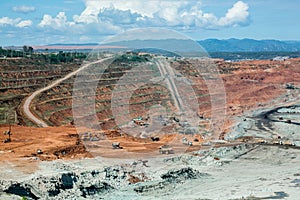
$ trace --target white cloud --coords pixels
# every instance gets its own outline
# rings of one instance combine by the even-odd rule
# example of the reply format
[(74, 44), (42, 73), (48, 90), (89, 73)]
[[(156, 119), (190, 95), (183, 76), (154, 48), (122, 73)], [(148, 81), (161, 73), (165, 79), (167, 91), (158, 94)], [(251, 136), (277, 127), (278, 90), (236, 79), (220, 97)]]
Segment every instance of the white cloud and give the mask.
[(232, 8), (228, 10), (226, 16), (221, 18), (219, 21), (219, 25), (222, 26), (235, 26), (240, 24), (241, 25), (245, 23), (247, 23), (249, 15), (248, 8), (249, 10), (249, 6), (245, 3), (241, 1), (238, 1), (238, 2), (234, 4)]
[(3, 17), (1, 18), (0, 19), (0, 26), (10, 26), (20, 28), (27, 27), (32, 25), (32, 21), (30, 20), (21, 20), (21, 18), (12, 19), (7, 17)]
[(74, 16), (74, 20), (77, 22), (90, 23), (94, 22), (98, 22), (99, 18), (103, 17), (103, 13), (107, 13), (108, 9), (111, 13), (110, 20), (114, 21), (117, 25), (119, 20), (114, 20), (115, 18), (119, 19), (118, 15), (127, 12), (131, 14), (133, 18), (135, 23), (143, 21), (147, 21), (147, 23), (151, 23), (158, 24), (164, 21), (171, 25), (176, 25), (183, 21), (180, 18), (180, 12), (185, 10), (189, 8), (193, 8), (200, 5), (200, 1), (161, 1), (131, 0), (127, 1), (115, 0), (108, 1), (102, 0), (85, 0), (86, 8), (83, 12), (79, 15)]
[(7, 17), (3, 17), (1, 18), (0, 19), (0, 26), (3, 25), (11, 25), (12, 26), (19, 22), (21, 19), (20, 18), (12, 19)]
[(22, 20), (24, 21), (20, 21), (17, 25), (16, 23), (16, 27), (23, 28), (24, 27), (28, 27), (32, 25), (32, 21), (30, 20)]
[(158, 27), (170, 28), (190, 31), (198, 29), (219, 29), (227, 27), (245, 26), (249, 21), (249, 6), (242, 1), (238, 1), (229, 9), (227, 11), (226, 15), (222, 17), (218, 17), (213, 13), (204, 12), (201, 4), (201, 0), (182, 0), (178, 1), (164, 0), (106, 0), (85, 0), (85, 9), (79, 15), (75, 15), (69, 20), (64, 12), (60, 12), (55, 16), (45, 14), (38, 25), (38, 27), (49, 31), (54, 30), (54, 34), (63, 32), (64, 34), (71, 33), (73, 35), (107, 35), (119, 33), (129, 28)]
[(56, 17), (53, 18), (53, 17), (47, 14), (44, 15), (42, 20), (39, 24), (38, 26), (43, 27), (50, 27), (56, 30), (64, 30), (68, 28), (72, 23), (70, 22), (68, 22), (67, 18), (64, 12), (59, 12)]
[(16, 6), (11, 9), (15, 12), (27, 13), (34, 12), (36, 10), (35, 7), (31, 6), (26, 6), (22, 5), (24, 6)]
[(73, 18), (75, 22), (88, 24), (106, 20), (116, 25), (122, 26), (126, 23), (126, 26), (131, 25), (131, 27), (143, 27), (147, 26), (170, 27), (182, 27), (186, 29), (203, 28), (211, 29), (212, 28), (216, 29), (224, 27), (245, 25), (248, 21), (249, 14), (248, 9), (249, 8), (247, 4), (241, 1), (239, 1), (233, 5), (233, 7), (229, 9), (224, 17), (218, 18), (212, 13), (206, 13), (201, 10), (201, 1), (196, 0), (186, 1), (174, 1), (166, 0), (162, 1), (128, 0), (129, 1), (113, 0), (109, 1), (103, 0), (85, 0), (86, 8), (80, 15), (75, 15)]
[(59, 12), (57, 16), (53, 17), (47, 14), (44, 15), (42, 20), (41, 21), (38, 25), (40, 28), (44, 28), (53, 29), (57, 31), (72, 32), (70, 33), (77, 34), (83, 34), (87, 33), (92, 34), (90, 33), (101, 34), (113, 34), (121, 30), (119, 27), (115, 26), (108, 22), (97, 19), (96, 21), (87, 21), (83, 22), (77, 21), (69, 21), (66, 16), (64, 12)]
[(76, 16), (76, 20), (80, 22), (90, 23), (92, 21), (94, 22), (98, 20), (97, 17), (98, 19), (99, 14), (106, 10), (107, 9), (111, 10), (124, 11), (129, 11), (132, 13), (137, 13), (143, 16), (144, 17), (153, 17), (153, 13), (157, 12), (161, 9), (160, 8), (162, 1), (156, 1), (134, 0), (130, 0), (126, 1), (116, 0), (107, 1), (103, 0), (85, 0), (86, 8), (79, 16)]

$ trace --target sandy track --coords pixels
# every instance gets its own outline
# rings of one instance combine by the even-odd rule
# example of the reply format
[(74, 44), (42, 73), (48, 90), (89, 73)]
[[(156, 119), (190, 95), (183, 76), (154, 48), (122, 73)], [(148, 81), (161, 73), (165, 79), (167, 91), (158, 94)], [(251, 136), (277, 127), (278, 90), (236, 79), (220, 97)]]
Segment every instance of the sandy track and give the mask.
[(31, 112), (30, 107), (31, 103), (35, 97), (36, 97), (43, 92), (48, 90), (59, 84), (64, 81), (70, 78), (78, 73), (83, 70), (87, 68), (91, 65), (99, 63), (109, 59), (111, 59), (111, 57), (103, 59), (92, 62), (84, 65), (78, 69), (68, 74), (64, 77), (53, 82), (49, 85), (36, 91), (29, 96), (25, 101), (23, 105), (23, 111), (28, 118), (30, 120), (36, 124), (41, 127), (48, 127), (47, 123), (37, 117)]

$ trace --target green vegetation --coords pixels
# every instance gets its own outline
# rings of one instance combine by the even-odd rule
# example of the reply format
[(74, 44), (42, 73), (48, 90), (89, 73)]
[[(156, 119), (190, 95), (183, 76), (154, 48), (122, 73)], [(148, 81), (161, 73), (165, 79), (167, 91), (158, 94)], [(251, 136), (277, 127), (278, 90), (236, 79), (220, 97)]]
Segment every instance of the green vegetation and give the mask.
[(148, 57), (146, 56), (140, 56), (133, 54), (124, 54), (118, 57), (116, 57), (116, 60), (115, 58), (114, 63), (125, 63), (140, 62), (144, 62), (149, 61)]
[[(82, 53), (77, 53), (65, 52), (61, 51), (57, 54), (52, 54), (54, 53), (48, 54), (47, 53), (45, 59), (49, 59), (51, 64), (58, 64), (62, 62), (65, 63), (73, 62), (75, 58), (76, 59), (85, 59), (87, 55), (88, 54)], [(45, 57), (45, 54), (44, 55)]]
[(4, 49), (0, 46), (0, 58), (34, 58), (43, 60), (51, 64), (68, 63), (72, 62), (77, 59), (78, 60), (82, 60), (86, 58), (87, 58), (87, 53), (79, 52), (66, 52), (60, 51), (57, 53), (53, 53), (55, 52), (48, 53), (47, 51), (44, 53), (40, 53), (34, 52), (33, 48), (29, 46), (23, 46), (23, 49), (21, 50)]

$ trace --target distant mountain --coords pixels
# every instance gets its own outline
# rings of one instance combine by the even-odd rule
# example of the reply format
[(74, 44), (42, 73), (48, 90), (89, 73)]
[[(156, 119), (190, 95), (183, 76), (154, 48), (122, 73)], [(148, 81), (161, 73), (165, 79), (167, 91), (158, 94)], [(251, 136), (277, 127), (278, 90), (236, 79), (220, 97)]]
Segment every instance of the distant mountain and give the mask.
[(77, 44), (73, 43), (75, 44), (69, 44), (58, 43), (54, 44), (49, 44), (45, 46), (96, 46), (100, 44), (97, 43), (89, 43)]
[(198, 41), (201, 46), (209, 52), (282, 52), (280, 51), (287, 52), (293, 52), (300, 51), (300, 41), (288, 41), (268, 40), (264, 40), (242, 39), (243, 40), (235, 39), (221, 40), (215, 39), (206, 39), (208, 40)]
[(191, 40), (175, 39), (163, 39), (161, 40), (127, 40), (109, 43), (105, 43), (104, 45), (119, 46), (123, 46), (128, 48), (129, 49), (143, 49), (143, 50), (147, 48), (152, 49), (159, 49), (172, 52), (195, 52), (204, 51), (201, 49), (199, 49), (199, 45), (195, 42)]
[[(205, 51), (210, 52), (295, 52), (300, 51), (300, 41), (290, 41), (268, 40), (241, 39), (229, 39), (225, 40), (213, 39), (205, 39), (207, 40), (196, 41), (201, 45)], [(196, 50), (197, 52), (202, 51), (199, 47), (195, 42), (191, 40), (173, 39), (165, 39), (161, 40), (136, 40), (124, 41), (101, 44), (99, 45), (120, 46), (124, 47), (128, 49), (138, 49), (153, 48), (166, 50), (172, 52), (193, 52)], [(45, 45), (50, 48), (53, 47), (67, 47), (72, 50), (72, 47), (76, 47), (80, 49), (80, 47), (89, 47), (89, 49), (93, 49), (100, 44), (95, 43), (75, 44), (53, 44)]]
[[(208, 39), (197, 42), (208, 52), (282, 52), (293, 52), (300, 51), (300, 41), (290, 41), (268, 40), (238, 39), (217, 40), (219, 39)], [(153, 48), (153, 47), (176, 51), (190, 52), (196, 49), (199, 50), (199, 48), (195, 46), (194, 42), (190, 40), (168, 39), (162, 40), (140, 40), (122, 41), (118, 42), (108, 43), (110, 45), (114, 45), (125, 46), (129, 48), (136, 48), (134, 49), (143, 48)]]

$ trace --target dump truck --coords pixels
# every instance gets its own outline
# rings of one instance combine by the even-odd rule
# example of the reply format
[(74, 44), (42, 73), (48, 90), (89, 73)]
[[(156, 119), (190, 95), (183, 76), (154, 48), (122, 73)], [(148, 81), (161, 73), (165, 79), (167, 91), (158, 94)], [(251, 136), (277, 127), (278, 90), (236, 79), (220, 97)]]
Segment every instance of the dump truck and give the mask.
[(157, 136), (155, 136), (150, 138), (152, 139), (150, 140), (155, 141), (159, 141), (161, 139)]
[(174, 152), (173, 148), (171, 146), (167, 145), (164, 145), (159, 148), (159, 153), (162, 154), (173, 154)]
[(147, 124), (143, 119), (142, 117), (137, 117), (139, 118), (134, 118), (133, 121), (134, 123), (140, 126), (146, 126)]
[(291, 146), (295, 146), (295, 143), (293, 141), (285, 140), (287, 141), (283, 141), (283, 145)]
[(8, 131), (4, 131), (3, 133), (4, 135), (8, 135), (8, 138), (4, 140), (4, 143), (8, 143), (11, 142), (11, 137), (12, 133), (11, 130), (11, 126), (10, 124), (9, 129)]
[(112, 145), (113, 149), (122, 149), (121, 145), (120, 147), (120, 142), (113, 142)]
[(182, 141), (183, 144), (190, 146), (194, 145), (193, 144), (192, 142), (187, 140), (187, 138), (183, 138)]

